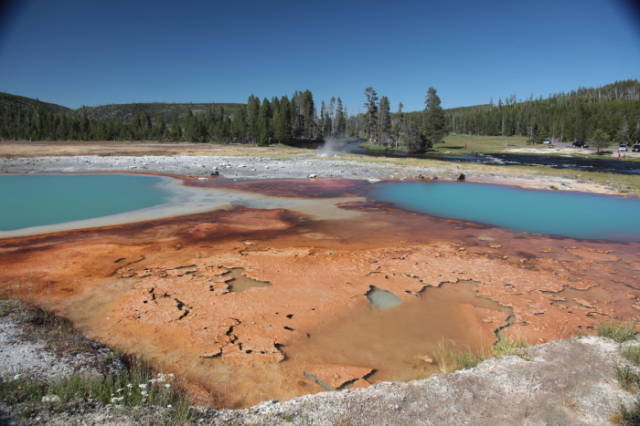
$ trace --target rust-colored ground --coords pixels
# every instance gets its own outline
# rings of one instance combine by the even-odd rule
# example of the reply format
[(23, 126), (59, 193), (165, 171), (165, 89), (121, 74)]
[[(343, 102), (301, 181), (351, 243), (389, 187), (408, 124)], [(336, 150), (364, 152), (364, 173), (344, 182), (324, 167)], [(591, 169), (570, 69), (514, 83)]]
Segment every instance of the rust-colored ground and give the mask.
[[(196, 401), (214, 406), (243, 407), (268, 399), (285, 399), (330, 388), (358, 387), (385, 380), (419, 378), (438, 370), (432, 362), (438, 343), (446, 339), (477, 352), (487, 348), (499, 334), (536, 343), (591, 331), (603, 319), (627, 320), (637, 318), (640, 307), (640, 244), (601, 243), (518, 233), (411, 213), (372, 203), (346, 205), (362, 214), (349, 220), (313, 221), (294, 212), (242, 208), (136, 224), (15, 239), (0, 240), (0, 292), (26, 299), (71, 319), (85, 334), (126, 352), (142, 355), (163, 371), (176, 373)], [(244, 184), (242, 190), (295, 195), (335, 196), (337, 191), (352, 195), (358, 183), (334, 181)], [(399, 307), (386, 310), (372, 309), (365, 294), (374, 286), (392, 292), (404, 301)], [(265, 285), (233, 293), (231, 277), (240, 273)]]

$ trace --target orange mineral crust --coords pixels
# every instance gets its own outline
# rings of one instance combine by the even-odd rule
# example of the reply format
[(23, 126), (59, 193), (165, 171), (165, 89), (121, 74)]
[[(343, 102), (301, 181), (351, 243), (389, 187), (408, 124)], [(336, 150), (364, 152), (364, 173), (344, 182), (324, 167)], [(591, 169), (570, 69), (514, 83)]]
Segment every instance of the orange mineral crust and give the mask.
[[(616, 244), (533, 235), (406, 212), (378, 203), (362, 202), (343, 206), (360, 213), (351, 219), (318, 221), (292, 211), (242, 208), (127, 225), (38, 236), (0, 240), (0, 292), (7, 296), (22, 298), (72, 320), (83, 333), (122, 351), (142, 356), (163, 372), (174, 372), (195, 402), (218, 407), (245, 407), (268, 399), (283, 400), (307, 393), (358, 387), (382, 381), (417, 379), (441, 370), (438, 351), (446, 345), (479, 353), (486, 352), (500, 335), (536, 343), (592, 331), (601, 320), (632, 320), (640, 314), (640, 243)], [(374, 291), (389, 297), (396, 306), (383, 309), (372, 304)], [(326, 186), (327, 196), (335, 197), (334, 184)], [(288, 189), (284, 186), (277, 189), (282, 196)]]

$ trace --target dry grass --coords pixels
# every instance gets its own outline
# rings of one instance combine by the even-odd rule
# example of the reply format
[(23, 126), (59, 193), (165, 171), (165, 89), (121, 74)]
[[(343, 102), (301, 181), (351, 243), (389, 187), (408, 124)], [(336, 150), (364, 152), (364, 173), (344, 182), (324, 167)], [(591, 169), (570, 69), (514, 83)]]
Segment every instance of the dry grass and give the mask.
[(447, 340), (440, 341), (436, 346), (432, 354), (440, 372), (445, 373), (474, 367), (481, 362), (489, 358), (508, 355), (516, 355), (525, 360), (531, 359), (525, 350), (528, 346), (525, 341), (505, 338), (500, 338), (490, 349), (478, 352), (474, 352), (467, 348), (460, 348), (454, 342)]
[(153, 155), (172, 156), (176, 155), (199, 156), (246, 156), (269, 157), (279, 156), (288, 157), (313, 152), (313, 150), (279, 145), (264, 147), (242, 144), (181, 143), (139, 142), (114, 142), (110, 141), (102, 142), (91, 141), (83, 142), (4, 142), (0, 143), (0, 156), (11, 157), (50, 156), (95, 155), (105, 156), (122, 155), (140, 156), (145, 155)]
[(598, 335), (601, 336), (610, 338), (619, 343), (623, 343), (624, 342), (632, 339), (638, 334), (636, 330), (636, 324), (634, 323), (601, 322), (598, 327), (597, 330)]

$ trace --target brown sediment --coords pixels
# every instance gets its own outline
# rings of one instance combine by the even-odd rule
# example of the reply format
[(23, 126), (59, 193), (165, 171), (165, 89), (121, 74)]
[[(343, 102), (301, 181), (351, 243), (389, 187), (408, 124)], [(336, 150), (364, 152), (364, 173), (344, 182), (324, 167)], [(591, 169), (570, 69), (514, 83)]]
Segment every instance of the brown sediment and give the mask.
[[(427, 376), (438, 369), (433, 352), (436, 344), (446, 338), (463, 350), (482, 352), (495, 341), (496, 334), (535, 343), (591, 331), (602, 319), (625, 320), (637, 318), (640, 311), (640, 243), (606, 243), (510, 232), (503, 229), (435, 218), (393, 208), (386, 204), (366, 202), (344, 205), (362, 213), (351, 219), (315, 221), (293, 211), (243, 208), (94, 229), (0, 240), (0, 293), (29, 300), (72, 320), (85, 334), (126, 352), (141, 355), (163, 371), (176, 373), (195, 401), (219, 407), (243, 407), (268, 399), (282, 400), (306, 393), (363, 386), (385, 380), (404, 380)], [(324, 189), (308, 190), (322, 183), (269, 183), (245, 185), (244, 189), (299, 196), (300, 192), (333, 197), (342, 189), (350, 195), (352, 188), (337, 182), (328, 183)], [(403, 301), (401, 305), (384, 311), (371, 306), (365, 297), (372, 285), (391, 292)], [(271, 285), (231, 292), (230, 274), (239, 270), (246, 279)]]

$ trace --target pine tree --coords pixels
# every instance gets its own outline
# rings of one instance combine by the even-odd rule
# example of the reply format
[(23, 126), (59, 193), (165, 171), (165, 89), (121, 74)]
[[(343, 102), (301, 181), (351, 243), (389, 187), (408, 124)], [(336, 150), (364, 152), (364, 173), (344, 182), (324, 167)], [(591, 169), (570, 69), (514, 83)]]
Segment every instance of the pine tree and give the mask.
[(433, 87), (429, 87), (425, 101), (423, 132), (422, 131), (426, 143), (423, 150), (429, 148), (435, 144), (442, 142), (447, 133), (447, 123), (445, 114), (441, 106), (441, 101)]
[(247, 139), (252, 143), (256, 143), (258, 135), (258, 123), (260, 111), (260, 99), (253, 95), (250, 95), (247, 102), (246, 119)]
[(274, 127), (274, 138), (281, 143), (286, 143), (290, 141), (292, 132), (291, 127), (291, 106), (289, 100), (285, 95), (280, 99), (279, 106), (279, 110), (274, 113), (273, 125)]
[(598, 128), (594, 132), (591, 138), (591, 144), (597, 148), (597, 152), (599, 153), (601, 149), (606, 148), (611, 144), (610, 138), (608, 134), (602, 130)]
[(378, 133), (378, 139), (383, 145), (387, 147), (391, 146), (392, 142), (391, 137), (391, 123), (390, 106), (389, 99), (385, 96), (380, 97), (379, 112), (379, 116), (378, 120), (379, 124)]
[(344, 137), (346, 134), (346, 126), (347, 118), (344, 109), (342, 101), (339, 96), (336, 101), (335, 124), (335, 129), (334, 136), (339, 137)]
[(271, 140), (273, 135), (272, 126), (272, 109), (270, 101), (266, 98), (264, 98), (261, 106), (260, 106), (258, 122), (258, 136), (257, 143), (262, 146), (270, 145)]
[(366, 118), (365, 127), (366, 136), (373, 144), (377, 143), (377, 132), (378, 128), (377, 124), (378, 114), (378, 97), (377, 93), (373, 87), (367, 87), (365, 90), (366, 101), (364, 105), (366, 109), (365, 118)]

